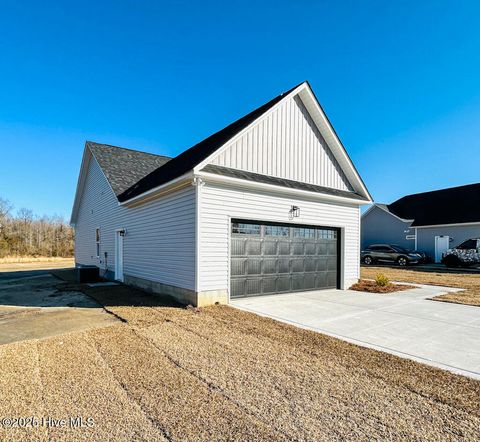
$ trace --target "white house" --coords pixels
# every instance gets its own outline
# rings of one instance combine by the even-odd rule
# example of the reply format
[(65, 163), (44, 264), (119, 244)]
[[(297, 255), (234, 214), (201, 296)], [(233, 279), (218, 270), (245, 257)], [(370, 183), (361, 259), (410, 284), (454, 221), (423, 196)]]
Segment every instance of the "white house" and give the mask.
[(75, 227), (75, 258), (77, 266), (97, 265), (102, 275), (155, 292), (171, 295), (181, 302), (201, 306), (218, 302), (227, 303), (231, 298), (330, 288), (346, 288), (359, 279), (360, 224), (360, 206), (371, 203), (370, 195), (309, 85), (304, 82), (274, 99), (175, 157), (171, 158), (90, 142), (86, 142), (70, 224)]

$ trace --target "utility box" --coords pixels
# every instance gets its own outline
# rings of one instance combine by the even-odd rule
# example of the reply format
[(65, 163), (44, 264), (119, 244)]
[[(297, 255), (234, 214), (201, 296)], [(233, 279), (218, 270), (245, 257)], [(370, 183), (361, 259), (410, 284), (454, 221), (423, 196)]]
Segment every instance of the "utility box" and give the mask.
[(100, 278), (99, 275), (99, 268), (95, 266), (87, 266), (83, 267), (79, 267), (76, 269), (77, 275), (76, 273), (77, 278), (76, 278), (78, 283), (85, 283), (98, 282)]

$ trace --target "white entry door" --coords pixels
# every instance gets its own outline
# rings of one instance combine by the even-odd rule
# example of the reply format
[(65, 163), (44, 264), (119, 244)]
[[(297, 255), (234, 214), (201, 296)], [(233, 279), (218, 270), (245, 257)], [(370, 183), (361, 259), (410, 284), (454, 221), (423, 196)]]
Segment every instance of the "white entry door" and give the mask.
[(437, 263), (441, 262), (443, 253), (447, 251), (449, 248), (450, 237), (448, 236), (436, 236), (435, 239), (435, 262)]
[(117, 230), (115, 233), (115, 280), (123, 282), (124, 278), (123, 271), (123, 252), (124, 230)]

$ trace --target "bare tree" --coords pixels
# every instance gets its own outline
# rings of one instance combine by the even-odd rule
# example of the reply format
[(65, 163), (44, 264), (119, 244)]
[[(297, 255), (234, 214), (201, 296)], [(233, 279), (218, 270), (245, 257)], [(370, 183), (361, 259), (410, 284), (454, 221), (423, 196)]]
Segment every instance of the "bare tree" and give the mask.
[(13, 205), (7, 200), (0, 198), (0, 257), (12, 255), (17, 256), (55, 256), (68, 257), (73, 255), (73, 229), (66, 223), (64, 219), (56, 215), (51, 217), (45, 216), (40, 218), (35, 216), (33, 212), (25, 207), (18, 210), (16, 216), (11, 215)]

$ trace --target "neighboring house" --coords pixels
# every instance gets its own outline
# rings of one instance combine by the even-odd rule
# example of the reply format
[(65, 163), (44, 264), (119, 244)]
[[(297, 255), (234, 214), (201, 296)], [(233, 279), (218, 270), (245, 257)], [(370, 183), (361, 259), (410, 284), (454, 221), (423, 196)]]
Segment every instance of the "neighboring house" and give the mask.
[(435, 262), (440, 262), (443, 254), (447, 249), (458, 245), (467, 239), (480, 237), (480, 184), (472, 184), (463, 186), (405, 196), (389, 205), (381, 204), (375, 204), (362, 215), (362, 249), (371, 244), (380, 243), (396, 244), (409, 249), (423, 251)]
[(371, 203), (370, 195), (307, 82), (282, 94), (174, 158), (169, 158), (91, 142), (86, 142), (71, 220), (75, 230), (75, 259), (78, 266), (97, 265), (102, 275), (155, 292), (169, 294), (182, 302), (197, 305), (228, 302), (230, 298), (329, 288), (347, 288), (359, 278), (360, 227), (360, 206)]

